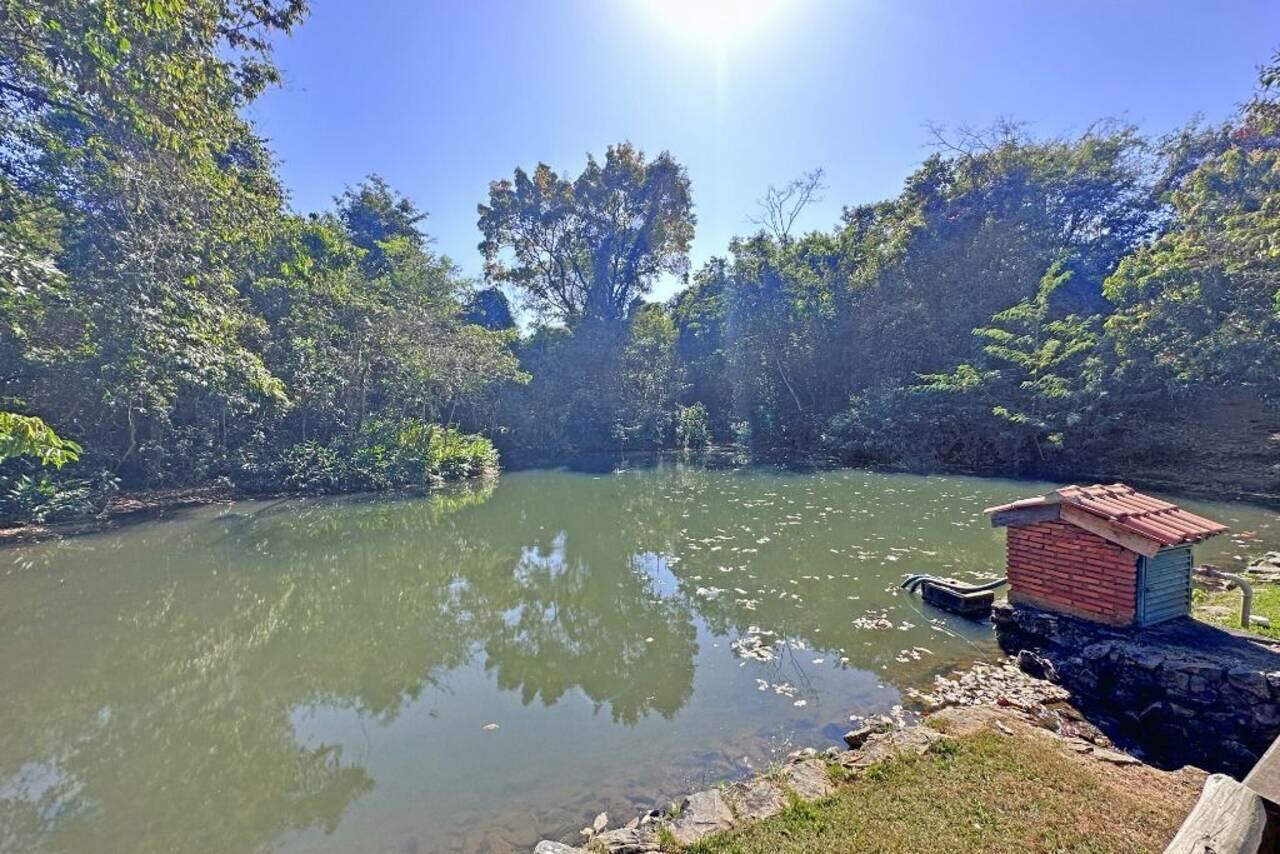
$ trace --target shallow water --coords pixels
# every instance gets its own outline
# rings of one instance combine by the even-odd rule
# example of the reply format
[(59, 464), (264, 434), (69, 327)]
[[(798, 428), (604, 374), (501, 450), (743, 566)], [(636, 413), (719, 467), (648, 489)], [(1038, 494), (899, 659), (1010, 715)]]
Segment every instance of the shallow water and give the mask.
[[(856, 471), (792, 474), (769, 470), (714, 471), (671, 464), (617, 475), (534, 470), (433, 497), (273, 501), (207, 507), (97, 535), (0, 551), (0, 851), (525, 851), (540, 837), (570, 834), (604, 808), (620, 820), (686, 790), (759, 768), (797, 745), (832, 743), (854, 715), (885, 714), (902, 702), (901, 690), (966, 662), (996, 655), (990, 629), (930, 609), (896, 589), (902, 574), (919, 570), (978, 578), (1000, 568), (1003, 537), (980, 514), (984, 506), (1049, 490), (1052, 485), (989, 479), (874, 474)], [(1280, 518), (1264, 508), (1188, 501), (1186, 505), (1231, 525), (1235, 533), (1200, 547), (1198, 559), (1222, 564), (1280, 543)], [(780, 642), (769, 662), (739, 657), (729, 645), (749, 632)]]

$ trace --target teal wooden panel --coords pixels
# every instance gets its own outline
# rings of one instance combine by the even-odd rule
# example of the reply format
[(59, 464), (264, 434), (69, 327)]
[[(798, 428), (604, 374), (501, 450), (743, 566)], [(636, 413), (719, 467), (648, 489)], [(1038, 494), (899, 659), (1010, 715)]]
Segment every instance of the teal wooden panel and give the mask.
[(1162, 550), (1153, 557), (1142, 559), (1140, 563), (1137, 611), (1136, 620), (1141, 625), (1152, 625), (1189, 614), (1191, 603), (1191, 580), (1192, 554), (1190, 545)]

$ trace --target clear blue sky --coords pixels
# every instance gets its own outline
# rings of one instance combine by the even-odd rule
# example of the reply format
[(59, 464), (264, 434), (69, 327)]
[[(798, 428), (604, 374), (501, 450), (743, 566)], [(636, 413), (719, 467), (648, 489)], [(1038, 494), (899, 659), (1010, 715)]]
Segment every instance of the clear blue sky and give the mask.
[(909, 171), (929, 153), (927, 123), (985, 125), (1001, 117), (1025, 121), (1036, 134), (1076, 133), (1098, 118), (1121, 118), (1153, 134), (1169, 131), (1198, 114), (1218, 122), (1251, 93), (1256, 69), (1280, 44), (1280, 1), (1113, 2), (856, 2), (852, 0), (513, 0), (366, 0), (312, 0), (312, 16), (276, 50), (286, 84), (255, 103), (249, 114), (276, 152), (292, 204), (299, 212), (325, 209), (344, 187), (375, 171), (431, 214), (425, 228), (468, 275), (480, 273), (475, 206), (485, 199), (488, 182), (542, 161), (576, 176), (588, 152), (602, 153), (607, 144), (628, 138), (649, 153), (668, 148), (689, 170), (698, 220), (694, 265), (724, 251), (730, 236), (750, 230), (746, 219), (763, 190), (819, 165), (827, 170), (825, 200), (808, 211), (803, 228), (827, 228), (843, 206), (895, 195)]

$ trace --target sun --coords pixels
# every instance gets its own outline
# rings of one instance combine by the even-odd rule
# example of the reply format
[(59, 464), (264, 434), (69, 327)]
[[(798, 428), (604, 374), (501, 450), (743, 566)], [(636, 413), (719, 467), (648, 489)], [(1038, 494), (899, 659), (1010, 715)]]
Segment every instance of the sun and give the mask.
[(784, 4), (784, 0), (635, 0), (642, 10), (666, 29), (693, 44), (723, 49), (745, 41), (765, 28), (774, 18)]

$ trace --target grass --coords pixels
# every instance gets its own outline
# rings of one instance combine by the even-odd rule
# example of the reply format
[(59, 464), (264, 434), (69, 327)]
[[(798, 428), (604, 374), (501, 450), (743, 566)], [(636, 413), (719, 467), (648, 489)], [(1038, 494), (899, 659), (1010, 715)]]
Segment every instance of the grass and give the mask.
[(975, 735), (939, 742), (944, 746), (922, 757), (904, 756), (875, 767), (844, 785), (831, 797), (809, 804), (793, 799), (779, 816), (742, 829), (712, 836), (684, 850), (688, 854), (773, 854), (777, 852), (1019, 852), (1036, 851), (1123, 852), (1162, 851), (1200, 793), (1198, 781), (1172, 777), (1141, 766), (1121, 768), (1073, 754), (1050, 738), (1011, 738), (983, 731)]
[[(1241, 592), (1237, 590), (1214, 592), (1195, 590), (1193, 594), (1193, 614), (1198, 620), (1238, 630), (1241, 604)], [(1280, 640), (1280, 585), (1273, 584), (1253, 583), (1252, 614), (1268, 618), (1272, 625), (1268, 627), (1253, 625), (1248, 631), (1271, 638)]]

